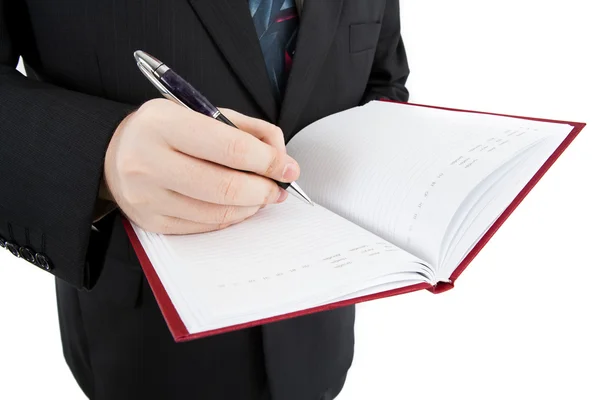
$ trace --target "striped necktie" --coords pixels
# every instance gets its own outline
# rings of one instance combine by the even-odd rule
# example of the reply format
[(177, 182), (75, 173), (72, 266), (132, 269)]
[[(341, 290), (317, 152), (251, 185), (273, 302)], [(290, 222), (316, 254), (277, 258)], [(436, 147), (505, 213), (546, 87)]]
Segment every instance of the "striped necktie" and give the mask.
[(294, 0), (249, 0), (250, 10), (259, 39), (267, 70), (276, 98), (281, 103), (285, 89), (295, 50), (299, 21), (297, 10)]

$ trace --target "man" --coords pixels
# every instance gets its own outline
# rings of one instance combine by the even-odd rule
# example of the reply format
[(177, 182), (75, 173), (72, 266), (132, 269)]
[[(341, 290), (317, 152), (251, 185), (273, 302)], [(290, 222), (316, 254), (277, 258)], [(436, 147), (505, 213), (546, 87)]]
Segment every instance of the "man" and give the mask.
[[(306, 0), (301, 7), (283, 0), (122, 0), (110, 2), (91, 0), (0, 0), (0, 244), (13, 254), (55, 275), (64, 356), (82, 390), (91, 399), (240, 399), (309, 400), (332, 399), (340, 392), (353, 357), (353, 306), (180, 344), (174, 343), (128, 241), (116, 208), (146, 229), (164, 233), (197, 233), (221, 229), (250, 217), (265, 205), (284, 201), (286, 196), (269, 178), (292, 182), (301, 174), (297, 163), (285, 153), (284, 144), (299, 130), (315, 120), (374, 99), (408, 100), (405, 84), (409, 72), (400, 33), (398, 0)], [(216, 104), (240, 129), (235, 129), (157, 97), (157, 92), (137, 69), (132, 54), (140, 48), (165, 62)], [(19, 56), (23, 56), (28, 78), (14, 70)]]

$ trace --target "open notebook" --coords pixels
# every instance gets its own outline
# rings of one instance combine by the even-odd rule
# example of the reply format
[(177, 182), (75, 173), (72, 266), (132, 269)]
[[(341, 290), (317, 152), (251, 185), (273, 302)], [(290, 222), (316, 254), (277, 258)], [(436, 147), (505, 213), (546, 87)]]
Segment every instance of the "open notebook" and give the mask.
[(126, 228), (147, 277), (175, 339), (182, 341), (377, 298), (423, 289), (439, 292), (452, 287), (453, 282), (521, 200), (580, 131), (585, 124), (544, 121), (407, 104), (375, 101), (319, 120), (301, 131), (287, 144), (288, 152), (301, 164), (302, 172), (298, 183), (317, 204), (313, 207), (291, 195), (284, 204), (268, 206), (244, 223), (214, 233), (174, 236), (147, 232), (124, 218)]

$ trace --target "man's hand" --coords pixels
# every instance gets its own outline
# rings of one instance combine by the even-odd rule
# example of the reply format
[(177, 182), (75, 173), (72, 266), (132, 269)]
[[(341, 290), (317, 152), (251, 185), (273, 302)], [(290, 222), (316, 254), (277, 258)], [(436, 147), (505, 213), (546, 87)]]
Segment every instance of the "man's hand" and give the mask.
[(113, 198), (125, 215), (142, 228), (153, 232), (169, 234), (201, 233), (221, 229), (244, 220), (253, 215), (264, 205), (283, 202), (288, 194), (269, 178), (284, 182), (292, 182), (298, 178), (300, 170), (296, 161), (287, 155), (281, 129), (267, 122), (248, 117), (231, 110), (221, 110), (239, 129), (233, 128), (217, 120), (189, 110), (165, 99), (156, 99), (147, 102), (123, 120), (117, 129), (107, 149), (104, 168), (105, 180)]

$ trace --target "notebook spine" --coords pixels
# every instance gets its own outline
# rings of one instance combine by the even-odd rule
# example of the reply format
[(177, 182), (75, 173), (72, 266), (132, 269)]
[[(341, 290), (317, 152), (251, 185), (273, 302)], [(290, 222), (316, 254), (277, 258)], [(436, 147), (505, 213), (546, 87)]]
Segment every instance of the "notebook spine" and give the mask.
[(428, 290), (432, 293), (437, 294), (445, 292), (453, 288), (454, 288), (454, 282), (437, 282), (436, 284), (427, 289)]

